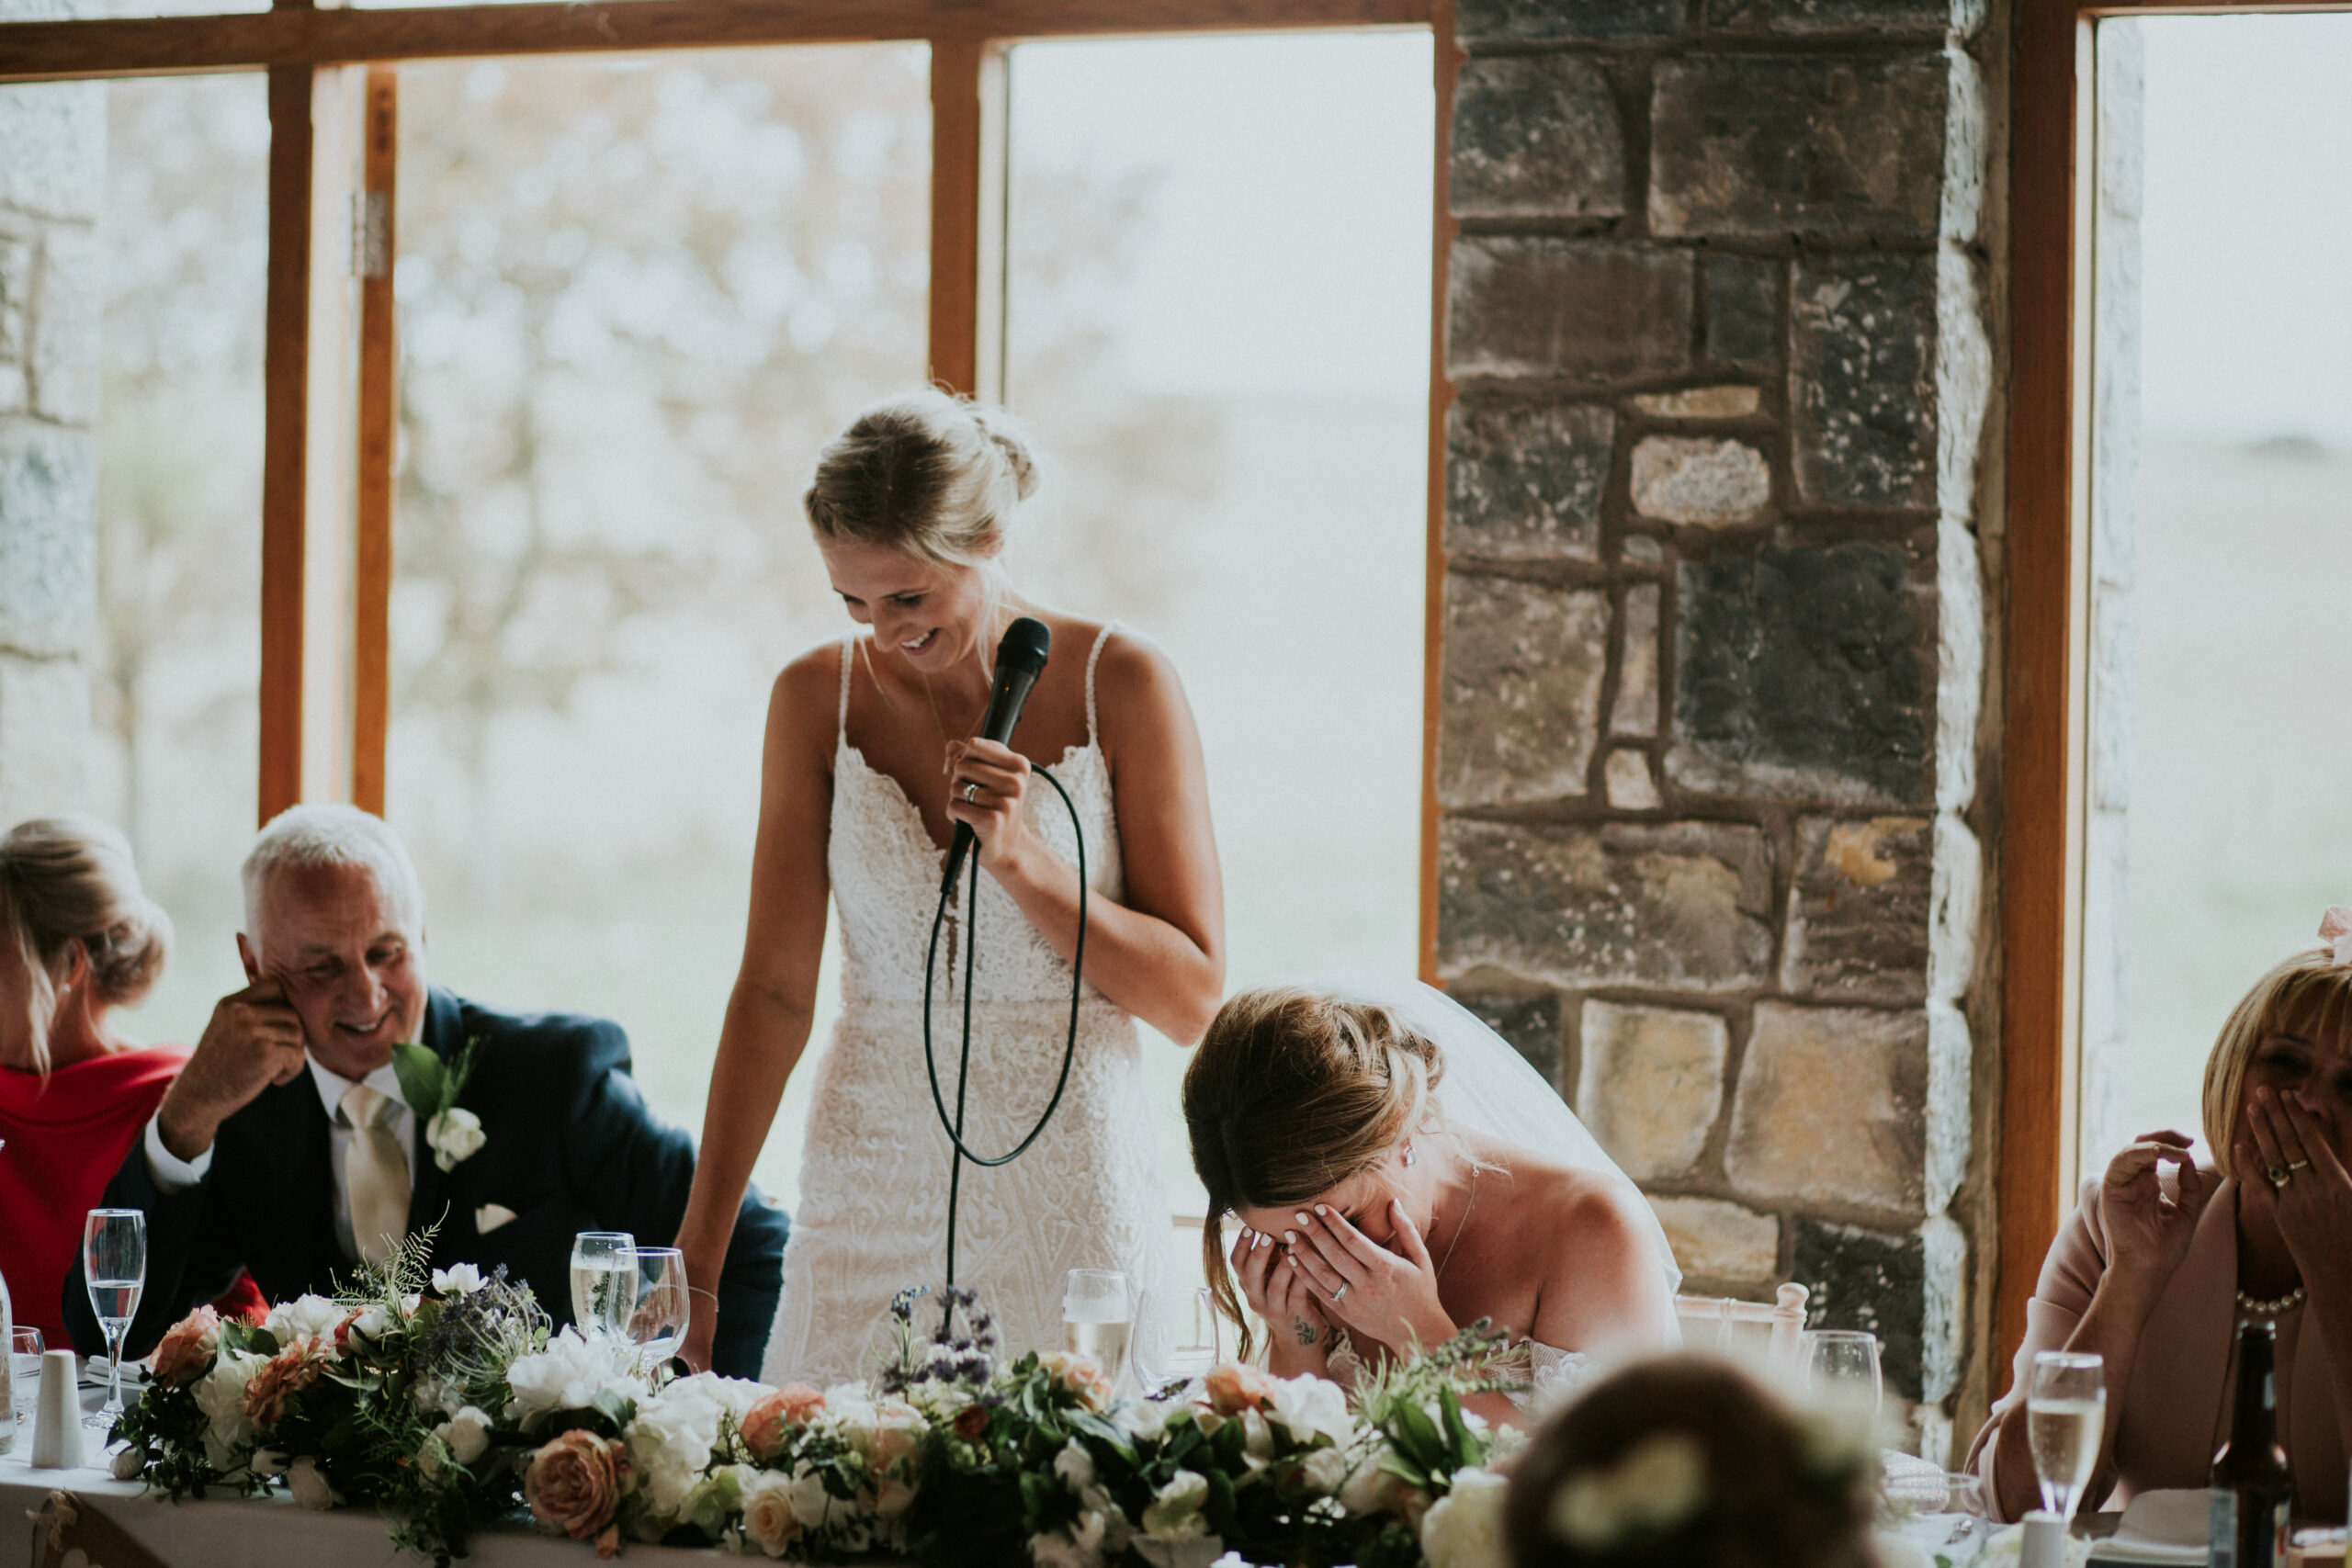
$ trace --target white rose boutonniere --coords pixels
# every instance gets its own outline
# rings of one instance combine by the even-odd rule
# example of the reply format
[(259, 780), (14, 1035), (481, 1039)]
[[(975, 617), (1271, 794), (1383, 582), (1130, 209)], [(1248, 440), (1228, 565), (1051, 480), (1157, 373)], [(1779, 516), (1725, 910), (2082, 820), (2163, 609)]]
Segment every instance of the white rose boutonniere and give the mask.
[(477, 1114), (456, 1104), (472, 1073), (479, 1039), (469, 1040), (453, 1061), (446, 1062), (422, 1043), (401, 1043), (393, 1047), (393, 1065), (402, 1092), (413, 1112), (424, 1121), (425, 1137), (438, 1168), (446, 1173), (486, 1145), (487, 1138)]

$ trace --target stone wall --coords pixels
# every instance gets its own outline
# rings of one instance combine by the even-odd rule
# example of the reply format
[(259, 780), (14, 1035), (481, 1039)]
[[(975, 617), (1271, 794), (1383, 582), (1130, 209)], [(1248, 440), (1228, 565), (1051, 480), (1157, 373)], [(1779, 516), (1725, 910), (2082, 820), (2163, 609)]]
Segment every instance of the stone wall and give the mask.
[(1922, 1440), (1943, 1443), (1982, 1321), (1984, 1074), (1995, 1054), (1981, 902), (1987, 580), (1998, 566), (1978, 464), (1994, 383), (1986, 191), (2001, 57), (1986, 15), (1963, 0), (1458, 0), (1464, 62), (1453, 110), (1447, 364), (1458, 391), (1448, 438), (1439, 964), (1453, 993), (1482, 1011), (1556, 1081), (1654, 1200), (1695, 1291), (1758, 1295), (1783, 1277), (1813, 1286), (1816, 1321), (1879, 1332), (1891, 1389), (1918, 1402)]
[[(95, 621), (96, 416), (101, 297), (96, 230), (105, 183), (105, 87), (92, 83), (0, 87), (0, 825), (81, 801), (90, 703), (85, 651)], [(62, 6), (0, 0), (0, 19), (63, 13)]]

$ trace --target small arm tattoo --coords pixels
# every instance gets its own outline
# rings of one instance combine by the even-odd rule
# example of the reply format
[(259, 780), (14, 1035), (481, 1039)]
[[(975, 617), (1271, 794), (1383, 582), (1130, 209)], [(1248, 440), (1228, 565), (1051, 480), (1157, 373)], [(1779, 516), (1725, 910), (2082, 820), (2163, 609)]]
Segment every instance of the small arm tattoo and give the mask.
[(1319, 1337), (1319, 1330), (1315, 1326), (1303, 1319), (1294, 1318), (1294, 1329), (1298, 1344), (1304, 1347), (1310, 1347), (1316, 1344)]

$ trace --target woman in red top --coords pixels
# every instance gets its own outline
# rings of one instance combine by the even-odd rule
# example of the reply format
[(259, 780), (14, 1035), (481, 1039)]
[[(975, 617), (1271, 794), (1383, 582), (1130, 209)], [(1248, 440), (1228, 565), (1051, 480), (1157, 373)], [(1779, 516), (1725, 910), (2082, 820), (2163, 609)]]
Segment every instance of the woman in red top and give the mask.
[(16, 1324), (38, 1327), (52, 1348), (71, 1346), (62, 1320), (62, 1292), (89, 1209), (99, 1204), (105, 1189), (142, 1131), (189, 1053), (178, 1046), (141, 1047), (123, 1038), (107, 1021), (110, 1009), (141, 998), (163, 971), (170, 933), (169, 918), (143, 894), (127, 841), (110, 827), (88, 818), (28, 819), (0, 838), (0, 1271), (9, 1287)]

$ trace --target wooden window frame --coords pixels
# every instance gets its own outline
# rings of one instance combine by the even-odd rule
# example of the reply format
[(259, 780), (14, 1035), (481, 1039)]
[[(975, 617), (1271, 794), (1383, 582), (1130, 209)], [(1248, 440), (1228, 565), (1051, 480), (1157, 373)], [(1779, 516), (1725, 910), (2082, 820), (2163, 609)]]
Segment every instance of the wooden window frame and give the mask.
[(1455, 71), (1452, 0), (634, 0), (357, 9), (280, 0), (270, 11), (222, 15), (0, 23), (0, 83), (263, 70), (271, 112), (262, 531), (259, 820), (303, 799), (347, 799), (379, 814), (384, 809), (396, 363), (389, 271), (342, 265), (346, 208), (362, 217), (349, 245), (390, 256), (395, 180), (398, 64), (401, 61), (854, 42), (923, 42), (930, 48), (933, 115), (928, 358), (933, 380), (953, 390), (1001, 398), (1003, 374), (1004, 54), (1013, 44), (1041, 39), (1427, 27), (1435, 36), (1436, 138), (1419, 949), (1423, 977), (1434, 979), (1437, 807), (1434, 784), (1442, 595), (1444, 423), (1452, 396), (1442, 355), (1448, 243), (1447, 141)]
[(2078, 1169), (2082, 918), (2088, 692), (2092, 209), (2096, 199), (2094, 28), (2098, 20), (2132, 17), (2352, 11), (2352, 0), (2149, 0), (2126, 6), (2082, 0), (2018, 0), (2010, 125), (2010, 426), (2007, 459), (2007, 570), (2000, 865), (2003, 1050), (1997, 1177), (1996, 1329), (2002, 1365), (2015, 1356), (2042, 1261), (2074, 1198)]

